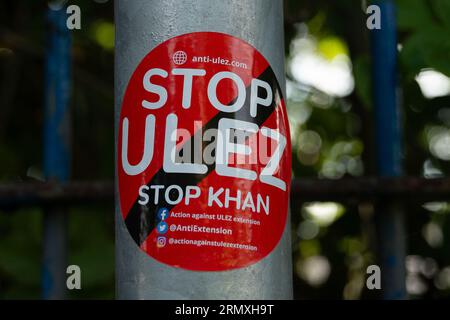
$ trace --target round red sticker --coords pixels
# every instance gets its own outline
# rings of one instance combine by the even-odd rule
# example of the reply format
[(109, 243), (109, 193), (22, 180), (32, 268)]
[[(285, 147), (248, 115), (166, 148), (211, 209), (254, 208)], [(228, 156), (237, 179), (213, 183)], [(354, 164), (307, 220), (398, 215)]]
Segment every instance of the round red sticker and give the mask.
[(266, 59), (252, 46), (238, 38), (216, 32), (195, 32), (174, 37), (157, 46), (145, 56), (132, 75), (123, 98), (118, 135), (118, 181), (121, 212), (130, 235), (139, 247), (151, 257), (170, 266), (199, 271), (218, 271), (246, 267), (259, 261), (272, 252), (280, 240), (286, 225), (291, 174), (291, 147), (288, 121), (281, 89), (274, 73)]

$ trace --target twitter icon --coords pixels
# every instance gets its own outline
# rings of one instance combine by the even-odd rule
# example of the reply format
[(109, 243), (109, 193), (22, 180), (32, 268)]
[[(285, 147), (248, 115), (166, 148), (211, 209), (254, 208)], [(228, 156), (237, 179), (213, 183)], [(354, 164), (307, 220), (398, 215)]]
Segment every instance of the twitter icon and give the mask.
[(168, 224), (166, 222), (162, 221), (158, 223), (156, 229), (157, 227), (157, 232), (160, 234), (165, 234), (168, 230)]

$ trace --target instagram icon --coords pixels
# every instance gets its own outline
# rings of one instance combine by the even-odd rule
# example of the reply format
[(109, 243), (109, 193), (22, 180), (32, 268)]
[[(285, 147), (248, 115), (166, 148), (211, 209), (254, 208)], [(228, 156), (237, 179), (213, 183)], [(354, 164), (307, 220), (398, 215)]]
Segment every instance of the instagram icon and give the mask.
[(166, 237), (161, 237), (163, 236), (157, 238), (157, 247), (160, 248), (164, 247), (166, 244)]

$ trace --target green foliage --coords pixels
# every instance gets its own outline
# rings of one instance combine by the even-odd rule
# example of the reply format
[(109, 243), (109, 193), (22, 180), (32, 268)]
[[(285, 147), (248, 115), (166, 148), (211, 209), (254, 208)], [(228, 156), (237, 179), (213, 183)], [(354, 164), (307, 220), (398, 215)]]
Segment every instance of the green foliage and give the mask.
[(4, 279), (0, 283), (0, 298), (39, 298), (39, 292), (40, 256), (40, 246), (42, 239), (41, 217), (38, 211), (21, 210), (10, 216), (0, 213), (0, 227), (2, 232), (0, 234), (0, 279)]
[(107, 211), (103, 208), (82, 208), (82, 214), (80, 209), (74, 209), (70, 215), (69, 234), (71, 241), (69, 249), (69, 264), (74, 264), (80, 266), (82, 273), (82, 282), (83, 290), (79, 291), (74, 291), (71, 296), (75, 299), (84, 299), (94, 297), (98, 299), (114, 299), (114, 224), (112, 212), (112, 208), (110, 206)]
[(371, 67), (371, 63), (370, 59), (368, 55), (360, 55), (355, 58), (353, 63), (353, 70), (356, 84), (355, 90), (362, 103), (365, 108), (371, 109), (373, 97), (372, 96), (372, 90)]
[[(45, 25), (46, 1), (21, 0), (12, 2), (1, 2), (0, 10), (0, 132), (0, 183), (29, 181), (42, 176), (42, 121), (44, 81)], [(89, 0), (75, 1), (82, 9), (82, 30), (73, 31), (72, 98), (72, 180), (114, 179), (114, 140), (113, 115), (114, 101), (113, 78), (113, 1), (103, 4)], [(69, 234), (68, 263), (80, 265), (82, 274), (82, 290), (69, 292), (72, 299), (114, 298), (114, 226), (112, 205), (93, 207), (74, 207), (69, 210)], [(0, 212), (0, 298), (41, 298), (42, 210), (34, 208), (10, 212)]]
[[(365, 27), (365, 17), (360, 11), (356, 1), (314, 1), (288, 1), (288, 19), (292, 18), (292, 12), (301, 12), (302, 32), (307, 28), (308, 37), (313, 37), (318, 44), (318, 53), (328, 60), (333, 60), (336, 51), (346, 54), (351, 58), (355, 89), (351, 95), (344, 97), (330, 96), (323, 92), (297, 84), (294, 78), (288, 73), (293, 91), (288, 102), (289, 114), (294, 124), (294, 154), (293, 161), (294, 175), (298, 178), (309, 176), (334, 178), (373, 173), (368, 169), (373, 167), (374, 149), (372, 87), (369, 33)], [(425, 99), (415, 79), (423, 69), (433, 69), (450, 76), (450, 31), (449, 27), (450, 2), (445, 0), (398, 0), (399, 54), (401, 99), (404, 124), (405, 167), (408, 175), (448, 175), (449, 163), (431, 153), (431, 142), (435, 140), (438, 133), (444, 136), (449, 128), (449, 123), (443, 115), (450, 106), (450, 98)], [(357, 208), (347, 204), (345, 214), (328, 225), (319, 225), (301, 208), (293, 208), (294, 255), (296, 270), (296, 296), (300, 298), (342, 298), (349, 299), (374, 297), (373, 293), (364, 290), (365, 266), (376, 262), (376, 239), (367, 231), (371, 228), (371, 219), (374, 209), (372, 204), (359, 204)], [(445, 237), (449, 227), (449, 216), (432, 213), (430, 218), (418, 219), (431, 213), (421, 203), (410, 200), (407, 207), (408, 217), (407, 229), (409, 254), (433, 258), (444, 271), (450, 261), (444, 253), (449, 244), (448, 240), (436, 245), (425, 230), (432, 230), (435, 237), (442, 231)], [(332, 267), (330, 278), (323, 284), (319, 285), (310, 279), (305, 271), (312, 257), (326, 257)], [(432, 279), (438, 279), (439, 270), (430, 280), (424, 275), (417, 276), (426, 284), (427, 291), (412, 297), (448, 296), (448, 289), (439, 289), (432, 283)], [(344, 42), (343, 50), (336, 50), (336, 43)], [(297, 54), (291, 50), (288, 54), (288, 62), (293, 60), (292, 54)], [(327, 212), (323, 203), (322, 208), (318, 208), (318, 214)], [(309, 145), (319, 142), (317, 149)], [(307, 153), (308, 150), (316, 150), (314, 154)], [(429, 223), (435, 221), (436, 225), (429, 227)], [(304, 142), (304, 135), (310, 143)], [(342, 288), (337, 294), (336, 288)], [(348, 168), (359, 168), (352, 171)]]
[(450, 25), (449, 21), (450, 13), (450, 5), (448, 1), (442, 0), (435, 0), (431, 1), (419, 0), (410, 1), (406, 0), (398, 0), (398, 22), (399, 28), (407, 33), (400, 56), (402, 62), (407, 72), (407, 76), (412, 77), (422, 69), (427, 68), (434, 68), (450, 77), (450, 37), (448, 36), (450, 32)]

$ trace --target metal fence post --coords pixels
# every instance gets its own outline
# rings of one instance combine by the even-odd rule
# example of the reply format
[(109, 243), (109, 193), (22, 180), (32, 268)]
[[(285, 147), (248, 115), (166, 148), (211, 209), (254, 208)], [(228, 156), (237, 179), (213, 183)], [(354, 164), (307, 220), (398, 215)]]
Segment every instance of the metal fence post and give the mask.
[[(70, 112), (69, 108), (70, 90), (70, 82), (71, 44), (70, 33), (66, 26), (67, 15), (64, 8), (57, 10), (48, 9), (47, 16), (47, 21), (49, 29), (45, 71), (45, 109), (44, 132), (44, 172), (46, 179), (63, 183), (69, 179), (70, 153)], [(66, 266), (67, 234), (66, 216), (59, 208), (47, 207), (44, 214), (43, 225), (43, 259), (42, 282), (42, 298), (47, 299), (64, 299), (66, 295)]]
[[(257, 49), (269, 62), (283, 91), (285, 83), (284, 66), (284, 45), (282, 0), (276, 0), (175, 0), (135, 0), (131, 1), (115, 0), (116, 44), (115, 81), (116, 147), (118, 140), (118, 129), (121, 104), (127, 84), (133, 72), (143, 57), (152, 49), (167, 39), (190, 32), (209, 31), (224, 33), (244, 40)], [(231, 271), (211, 272), (202, 272), (185, 270), (165, 265), (145, 255), (131, 238), (123, 221), (118, 202), (118, 188), (116, 183), (116, 291), (118, 299), (292, 299), (292, 276), (290, 230), (289, 218), (280, 242), (269, 256), (251, 266)]]
[[(396, 8), (393, 0), (380, 0), (372, 2), (381, 8), (381, 29), (371, 31), (373, 70), (373, 89), (376, 123), (376, 140), (378, 173), (383, 177), (397, 177), (403, 175), (402, 160), (402, 144), (400, 106), (398, 90), (397, 47)], [(394, 203), (389, 199), (383, 203), (379, 203), (376, 219), (378, 242), (378, 249), (382, 280), (382, 295), (384, 299), (406, 299), (405, 278), (405, 260), (406, 242), (404, 226), (404, 217), (401, 204)]]

